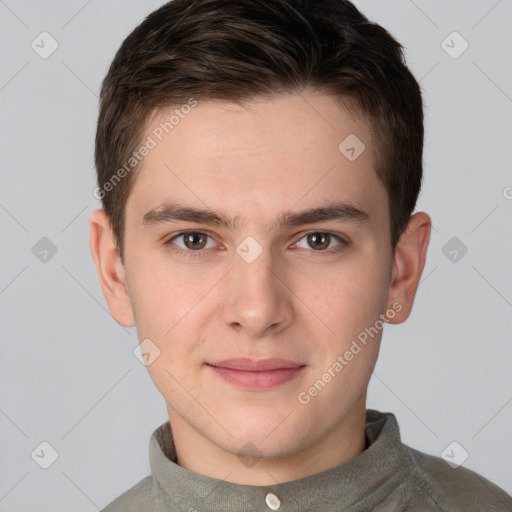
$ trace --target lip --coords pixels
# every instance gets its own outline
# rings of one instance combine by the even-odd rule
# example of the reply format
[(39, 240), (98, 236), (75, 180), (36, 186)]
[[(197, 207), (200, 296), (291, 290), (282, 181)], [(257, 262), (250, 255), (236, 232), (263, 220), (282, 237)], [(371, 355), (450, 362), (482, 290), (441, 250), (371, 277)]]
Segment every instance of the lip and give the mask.
[(303, 369), (305, 365), (289, 360), (273, 358), (260, 360), (256, 360), (248, 358), (234, 358), (207, 364), (211, 369), (225, 380), (237, 386), (245, 389), (260, 390), (275, 388), (297, 377)]
[(304, 365), (293, 361), (276, 358), (262, 359), (258, 360), (245, 357), (240, 358), (233, 358), (220, 361), (213, 363), (208, 363), (212, 366), (236, 370), (241, 370), (257, 372), (262, 371), (267, 371), (281, 369), (289, 369), (298, 368)]

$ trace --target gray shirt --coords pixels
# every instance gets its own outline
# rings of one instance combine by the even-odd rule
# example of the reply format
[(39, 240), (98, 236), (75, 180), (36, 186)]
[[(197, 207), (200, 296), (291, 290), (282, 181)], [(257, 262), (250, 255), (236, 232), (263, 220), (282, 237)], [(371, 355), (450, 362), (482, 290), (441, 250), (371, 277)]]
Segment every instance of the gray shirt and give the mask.
[(434, 511), (467, 512), (512, 511), (512, 497), (485, 478), (462, 466), (453, 468), (441, 458), (420, 452), (402, 443), (396, 417), (391, 413), (384, 413), (374, 410), (367, 410), (366, 425), (367, 449), (352, 460), (333, 468), (301, 479), (268, 486), (241, 485), (201, 475), (187, 470), (176, 464), (177, 457), (169, 422), (164, 423), (153, 432), (149, 444), (149, 458), (152, 475), (145, 478), (107, 506), (102, 512), (211, 512), (267, 512), (276, 510), (280, 512), (381, 511)]

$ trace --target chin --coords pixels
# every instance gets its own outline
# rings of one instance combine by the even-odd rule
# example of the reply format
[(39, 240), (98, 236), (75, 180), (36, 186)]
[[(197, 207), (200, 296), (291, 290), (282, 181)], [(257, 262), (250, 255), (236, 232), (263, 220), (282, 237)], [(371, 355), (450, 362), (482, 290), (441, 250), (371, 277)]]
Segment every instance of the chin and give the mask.
[[(271, 422), (257, 422), (246, 424), (242, 427), (238, 426), (237, 430), (229, 429), (231, 436), (227, 435), (223, 437), (221, 444), (224, 449), (243, 457), (253, 457), (278, 458), (290, 455), (299, 450), (309, 436), (303, 427), (293, 424), (288, 423), (289, 419), (284, 415)], [(230, 424), (236, 424), (235, 420)]]
[(295, 445), (294, 440), (288, 434), (285, 438), (277, 437), (271, 439), (255, 435), (253, 436), (248, 435), (247, 437), (237, 438), (235, 442), (231, 441), (230, 446), (224, 448), (241, 458), (254, 459), (262, 458), (271, 459), (278, 459), (292, 455), (294, 452), (299, 451), (299, 447)]

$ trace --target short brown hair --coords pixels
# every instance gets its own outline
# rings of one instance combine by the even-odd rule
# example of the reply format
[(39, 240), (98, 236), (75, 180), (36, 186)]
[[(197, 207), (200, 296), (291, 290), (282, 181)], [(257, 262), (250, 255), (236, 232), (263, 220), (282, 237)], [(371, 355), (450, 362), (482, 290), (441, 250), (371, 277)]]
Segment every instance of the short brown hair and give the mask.
[[(192, 97), (197, 101), (210, 99), (242, 102), (257, 97), (296, 92), (310, 88), (353, 102), (368, 121), (374, 140), (376, 173), (388, 192), (392, 250), (405, 229), (415, 206), (422, 182), (423, 108), (419, 85), (406, 65), (402, 46), (381, 26), (371, 22), (347, 0), (173, 0), (152, 13), (126, 38), (117, 52), (102, 85), (95, 146), (95, 162), (102, 205), (111, 223), (115, 242), (124, 262), (123, 244), (125, 208), (138, 165), (126, 171), (126, 163), (140, 143), (151, 113), (157, 109), (187, 104)], [(124, 166), (122, 178), (112, 183), (113, 175)]]

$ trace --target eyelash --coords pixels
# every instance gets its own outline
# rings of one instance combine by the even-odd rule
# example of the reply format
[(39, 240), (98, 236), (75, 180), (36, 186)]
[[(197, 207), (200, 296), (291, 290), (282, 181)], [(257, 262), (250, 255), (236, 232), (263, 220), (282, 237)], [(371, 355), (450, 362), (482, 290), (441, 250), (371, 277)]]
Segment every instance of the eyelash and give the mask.
[[(191, 230), (185, 230), (174, 235), (166, 241), (164, 245), (168, 246), (175, 253), (188, 257), (204, 257), (206, 249), (200, 249), (195, 251), (191, 250), (185, 250), (178, 247), (173, 244), (173, 240), (188, 234), (197, 234), (204, 235), (212, 239), (215, 239), (211, 234), (205, 231)], [(311, 234), (326, 234), (337, 239), (340, 244), (334, 248), (316, 251), (312, 248), (309, 252), (314, 252), (331, 254), (337, 252), (342, 248), (350, 246), (349, 242), (334, 233), (327, 231), (314, 231), (309, 231), (303, 234), (296, 243)]]

